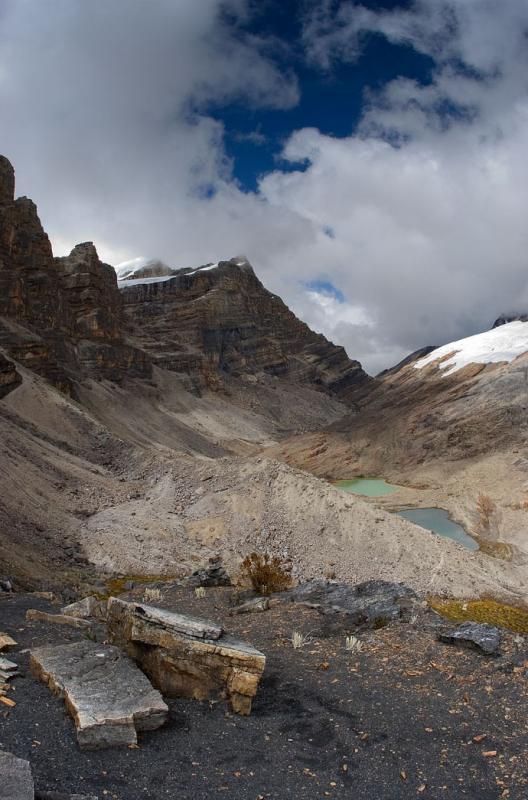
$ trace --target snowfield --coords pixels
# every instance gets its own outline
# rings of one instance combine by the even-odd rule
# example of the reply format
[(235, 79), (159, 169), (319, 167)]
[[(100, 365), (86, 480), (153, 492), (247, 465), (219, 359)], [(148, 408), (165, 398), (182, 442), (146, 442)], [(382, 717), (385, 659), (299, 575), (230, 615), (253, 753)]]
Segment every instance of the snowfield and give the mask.
[(494, 329), (444, 345), (436, 349), (413, 365), (415, 369), (420, 369), (438, 360), (450, 355), (439, 366), (445, 376), (450, 375), (468, 365), (474, 363), (484, 364), (502, 362), (510, 362), (520, 355), (528, 351), (528, 322), (514, 321)]

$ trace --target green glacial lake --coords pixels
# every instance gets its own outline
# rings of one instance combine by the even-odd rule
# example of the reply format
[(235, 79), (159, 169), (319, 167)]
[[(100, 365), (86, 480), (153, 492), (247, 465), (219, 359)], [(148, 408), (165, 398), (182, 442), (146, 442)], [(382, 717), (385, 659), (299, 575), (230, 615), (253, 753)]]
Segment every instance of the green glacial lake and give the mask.
[(334, 485), (341, 490), (370, 497), (376, 497), (391, 494), (397, 491), (400, 487), (388, 484), (385, 480), (376, 478), (355, 478), (357, 479), (335, 481)]
[(478, 546), (474, 539), (468, 535), (464, 529), (458, 524), (451, 520), (445, 510), (437, 508), (416, 508), (395, 512), (400, 516), (415, 524), (428, 530), (455, 541), (471, 550), (477, 550)]

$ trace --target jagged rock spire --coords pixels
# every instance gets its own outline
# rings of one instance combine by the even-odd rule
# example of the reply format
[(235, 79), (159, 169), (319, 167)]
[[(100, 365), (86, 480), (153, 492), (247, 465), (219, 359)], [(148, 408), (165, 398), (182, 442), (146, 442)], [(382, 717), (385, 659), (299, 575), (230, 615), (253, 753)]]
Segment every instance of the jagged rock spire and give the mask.
[(13, 166), (5, 156), (0, 155), (0, 205), (12, 203), (14, 199), (15, 185), (15, 174)]

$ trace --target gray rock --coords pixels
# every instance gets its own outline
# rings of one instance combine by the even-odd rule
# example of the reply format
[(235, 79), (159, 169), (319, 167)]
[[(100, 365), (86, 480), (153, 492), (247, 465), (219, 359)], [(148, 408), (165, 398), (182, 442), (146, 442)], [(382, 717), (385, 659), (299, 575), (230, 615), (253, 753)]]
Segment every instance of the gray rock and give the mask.
[(447, 631), (439, 632), (438, 639), (443, 642), (451, 644), (459, 644), (466, 646), (473, 647), (488, 655), (492, 655), (497, 653), (499, 649), (501, 641), (500, 629), (483, 623), (465, 622), (455, 628)]
[(197, 587), (207, 587), (230, 586), (231, 580), (228, 574), (222, 565), (221, 557), (211, 557), (207, 566), (195, 571), (189, 576), (181, 581), (182, 585)]
[(72, 644), (42, 647), (31, 651), (30, 658), (31, 667), (34, 674), (60, 696), (64, 698), (68, 709), (75, 721), (79, 746), (84, 749), (97, 749), (103, 747), (136, 744), (138, 731), (154, 730), (165, 722), (168, 709), (158, 691), (154, 689), (147, 678), (125, 654), (116, 647), (81, 641)]
[(245, 602), (231, 609), (230, 614), (235, 615), (249, 613), (256, 613), (265, 611), (269, 609), (269, 599), (265, 597), (256, 597)]
[(315, 579), (285, 592), (283, 596), (295, 602), (301, 603), (317, 609), (321, 613), (327, 615), (343, 614), (347, 623), (360, 627), (373, 628), (380, 627), (394, 620), (408, 619), (416, 598), (414, 592), (403, 584), (373, 580), (354, 586), (324, 579)]
[(34, 785), (30, 765), (28, 761), (18, 758), (7, 752), (0, 751), (0, 800), (33, 800), (34, 796)]
[(126, 603), (115, 598), (109, 598), (108, 605), (109, 612), (112, 606), (117, 607), (121, 602), (121, 607), (130, 606), (137, 617), (160, 629), (198, 639), (217, 640), (222, 636), (223, 632), (222, 626), (212, 621), (168, 611), (148, 604), (133, 603)]
[(106, 603), (98, 599), (96, 596), (92, 595), (70, 604), (61, 609), (62, 614), (67, 616), (85, 620), (91, 618), (104, 619), (106, 615)]

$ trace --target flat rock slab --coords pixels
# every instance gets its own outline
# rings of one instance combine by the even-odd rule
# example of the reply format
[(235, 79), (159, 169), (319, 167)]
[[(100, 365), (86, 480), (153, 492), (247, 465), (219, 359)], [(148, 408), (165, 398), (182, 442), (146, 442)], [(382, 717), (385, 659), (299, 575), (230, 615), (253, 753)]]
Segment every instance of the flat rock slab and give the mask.
[(151, 605), (131, 603), (135, 614), (139, 619), (147, 621), (153, 629), (157, 627), (171, 633), (179, 634), (199, 639), (217, 640), (223, 635), (223, 628), (218, 623), (203, 619), (168, 611)]
[(154, 689), (147, 678), (126, 655), (116, 647), (98, 644), (90, 641), (80, 641), (72, 644), (42, 647), (31, 651), (30, 662), (33, 674), (45, 683), (56, 693), (65, 699), (66, 705), (76, 724), (78, 744), (83, 749), (96, 749), (105, 747), (136, 744), (138, 731), (154, 730), (162, 725), (166, 720), (168, 709), (158, 691)]
[(443, 642), (451, 644), (458, 644), (475, 648), (488, 655), (493, 655), (497, 653), (499, 649), (501, 641), (501, 634), (498, 628), (482, 623), (466, 622), (451, 630), (438, 633), (438, 639)]
[(93, 618), (100, 620), (104, 620), (106, 616), (106, 603), (93, 595), (83, 598), (82, 600), (69, 604), (61, 609), (61, 614), (68, 617), (72, 617), (85, 620)]
[(35, 609), (28, 609), (26, 613), (26, 619), (29, 621), (37, 621), (54, 624), (65, 625), (79, 629), (88, 630), (92, 628), (94, 623), (90, 620), (64, 614), (52, 614)]
[(10, 753), (0, 751), (0, 800), (34, 800), (34, 785), (30, 765), (28, 761), (16, 757)]
[[(157, 609), (145, 614), (142, 606), (116, 598), (108, 598), (108, 629), (111, 641), (124, 649), (142, 668), (151, 679), (154, 685), (168, 697), (186, 697), (201, 700), (218, 697), (228, 698), (234, 712), (246, 715), (250, 713), (252, 700), (256, 693), (266, 660), (264, 654), (247, 644), (218, 633), (218, 625), (214, 630), (215, 638), (208, 639), (182, 633), (183, 629), (196, 630), (196, 623), (201, 623), (206, 630), (211, 623), (165, 612)], [(193, 624), (164, 627), (163, 621), (174, 617), (184, 620), (189, 618)]]
[(392, 621), (408, 617), (416, 596), (413, 591), (403, 584), (376, 580), (368, 581), (355, 586), (324, 579), (315, 579), (306, 583), (287, 591), (284, 596), (292, 601), (304, 604), (317, 609), (321, 613), (329, 615), (342, 614), (346, 616), (347, 622), (360, 627), (378, 627)]

